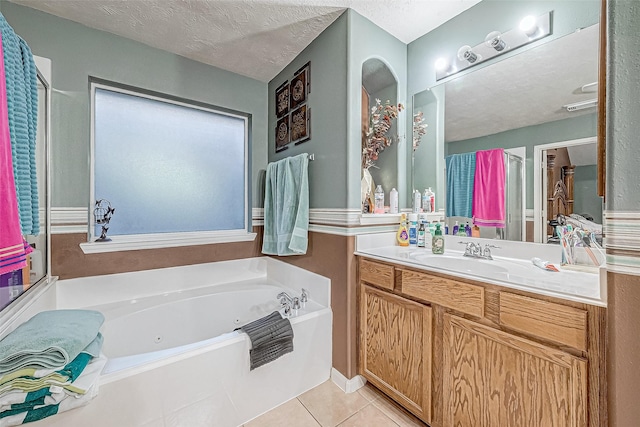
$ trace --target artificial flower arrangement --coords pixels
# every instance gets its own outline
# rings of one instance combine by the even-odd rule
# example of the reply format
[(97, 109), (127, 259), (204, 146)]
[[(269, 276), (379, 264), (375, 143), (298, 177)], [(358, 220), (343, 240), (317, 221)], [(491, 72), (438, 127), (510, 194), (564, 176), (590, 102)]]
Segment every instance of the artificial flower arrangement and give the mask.
[(376, 105), (372, 107), (371, 113), (369, 130), (363, 143), (362, 162), (363, 169), (367, 169), (375, 165), (375, 161), (377, 161), (380, 153), (386, 148), (390, 146), (398, 136), (386, 136), (392, 125), (392, 121), (398, 117), (399, 112), (405, 108), (402, 104), (393, 105), (387, 100), (384, 106), (380, 99), (376, 99)]
[(421, 140), (422, 136), (426, 134), (426, 129), (428, 125), (424, 123), (424, 113), (420, 111), (414, 114), (413, 121), (413, 150), (415, 151), (419, 145)]

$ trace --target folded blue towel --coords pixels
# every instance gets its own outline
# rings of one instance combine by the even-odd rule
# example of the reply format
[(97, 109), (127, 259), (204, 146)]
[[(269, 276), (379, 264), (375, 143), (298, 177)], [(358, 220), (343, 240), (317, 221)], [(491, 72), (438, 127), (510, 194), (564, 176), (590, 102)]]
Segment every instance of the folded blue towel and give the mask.
[(264, 229), (262, 253), (281, 256), (306, 254), (308, 241), (309, 203), (308, 174), (308, 154), (304, 153), (294, 157), (290, 157), (268, 165), (266, 176), (264, 211)]
[(447, 178), (446, 195), (446, 216), (449, 217), (455, 216), (472, 218), (472, 207), (476, 157), (475, 153), (454, 154), (446, 157), (446, 174)]
[(17, 328), (0, 341), (0, 376), (27, 367), (50, 369), (61, 369), (80, 354), (85, 348), (94, 341), (104, 320), (104, 316), (99, 311), (85, 310), (54, 310), (39, 313)]

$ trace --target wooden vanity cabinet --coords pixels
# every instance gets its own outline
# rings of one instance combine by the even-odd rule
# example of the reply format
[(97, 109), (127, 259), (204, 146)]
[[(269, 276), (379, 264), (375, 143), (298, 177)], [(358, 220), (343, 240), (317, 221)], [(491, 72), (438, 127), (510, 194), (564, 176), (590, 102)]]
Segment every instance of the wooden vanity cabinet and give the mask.
[(545, 426), (568, 427), (587, 426), (587, 361), (562, 351), (452, 315), (446, 314), (444, 318), (443, 361), (443, 426), (487, 426), (538, 427)]
[(530, 427), (554, 426), (597, 427), (606, 426), (605, 308), (530, 293), (476, 281), (464, 280), (373, 260), (359, 258), (359, 373), (394, 400), (433, 427), (493, 427), (497, 426)]
[(430, 422), (431, 400), (431, 359), (432, 315), (430, 307), (364, 284), (361, 288), (360, 337), (360, 349), (361, 373), (372, 383), (421, 419)]

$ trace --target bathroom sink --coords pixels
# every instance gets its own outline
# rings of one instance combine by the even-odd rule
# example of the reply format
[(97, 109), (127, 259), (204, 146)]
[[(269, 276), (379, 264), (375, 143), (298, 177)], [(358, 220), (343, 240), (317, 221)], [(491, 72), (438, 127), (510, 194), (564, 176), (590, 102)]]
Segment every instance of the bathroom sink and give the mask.
[(416, 252), (409, 255), (409, 257), (420, 263), (430, 267), (439, 268), (446, 270), (451, 270), (474, 275), (507, 275), (509, 271), (507, 268), (495, 264), (491, 261), (471, 258), (466, 258), (461, 255), (456, 256), (444, 255), (438, 255), (426, 252), (424, 253)]

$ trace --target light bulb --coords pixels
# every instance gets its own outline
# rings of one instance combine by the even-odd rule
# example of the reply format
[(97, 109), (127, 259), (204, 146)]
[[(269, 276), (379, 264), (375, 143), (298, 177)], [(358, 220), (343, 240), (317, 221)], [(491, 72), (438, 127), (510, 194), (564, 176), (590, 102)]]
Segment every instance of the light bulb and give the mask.
[(449, 61), (442, 57), (436, 60), (435, 65), (435, 69), (442, 72), (448, 70), (450, 66)]
[(499, 52), (503, 51), (506, 47), (506, 44), (504, 40), (502, 40), (502, 33), (498, 31), (493, 31), (488, 34), (485, 39), (485, 44), (489, 47), (494, 49)]
[(531, 37), (538, 31), (537, 18), (531, 15), (528, 15), (521, 21), (519, 26), (520, 30), (524, 32), (528, 37)]
[(470, 46), (466, 45), (460, 48), (457, 53), (457, 57), (462, 61), (467, 61), (471, 64), (475, 63), (479, 58), (477, 54), (473, 52), (472, 48)]

